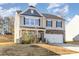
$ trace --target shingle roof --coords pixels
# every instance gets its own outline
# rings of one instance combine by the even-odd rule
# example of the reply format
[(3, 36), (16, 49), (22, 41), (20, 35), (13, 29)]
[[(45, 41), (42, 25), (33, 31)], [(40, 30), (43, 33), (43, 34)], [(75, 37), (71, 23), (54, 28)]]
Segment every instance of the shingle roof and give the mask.
[(64, 19), (58, 16), (50, 14), (45, 13), (41, 13), (47, 18), (51, 18), (56, 19), (60, 19), (64, 20)]
[(31, 5), (31, 6), (28, 7), (36, 8), (35, 7)]

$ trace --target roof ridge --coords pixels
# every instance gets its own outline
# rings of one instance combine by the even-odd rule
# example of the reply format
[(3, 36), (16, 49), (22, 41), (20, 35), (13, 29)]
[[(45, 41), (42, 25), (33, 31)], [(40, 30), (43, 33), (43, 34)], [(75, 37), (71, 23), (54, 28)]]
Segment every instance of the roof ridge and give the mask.
[(43, 13), (41, 14), (46, 14), (55, 16), (59, 17), (59, 16), (54, 14), (48, 13)]
[[(47, 15), (52, 16), (56, 17), (62, 19), (65, 19), (57, 15), (46, 13), (41, 13), (45, 16)], [(47, 17), (48, 17), (49, 16), (47, 16)]]
[(51, 13), (47, 13), (43, 12), (45, 13), (42, 12), (42, 14), (49, 14), (53, 15)]
[[(49, 13), (41, 13), (43, 14), (47, 14), (59, 17), (60, 16)], [(61, 18), (62, 18), (62, 17), (61, 16)]]

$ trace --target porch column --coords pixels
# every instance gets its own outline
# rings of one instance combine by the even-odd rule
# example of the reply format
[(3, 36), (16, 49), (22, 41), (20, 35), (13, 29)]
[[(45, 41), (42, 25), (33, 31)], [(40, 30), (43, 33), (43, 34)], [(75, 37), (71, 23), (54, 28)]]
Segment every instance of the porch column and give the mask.
[(16, 14), (14, 22), (14, 43), (20, 43), (20, 38), (19, 34), (20, 26), (20, 16), (16, 11)]
[(37, 33), (36, 31), (37, 35), (37, 39), (38, 37), (38, 29), (36, 29)]
[(34, 30), (36, 31), (35, 43), (37, 43), (38, 39), (38, 29)]

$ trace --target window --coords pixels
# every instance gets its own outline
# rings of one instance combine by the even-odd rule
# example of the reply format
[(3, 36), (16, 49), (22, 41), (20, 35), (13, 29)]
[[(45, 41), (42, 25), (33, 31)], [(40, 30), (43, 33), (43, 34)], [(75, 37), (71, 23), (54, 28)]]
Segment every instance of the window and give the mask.
[(62, 21), (56, 21), (56, 27), (62, 27)]
[(52, 27), (52, 21), (51, 20), (47, 20), (46, 23), (47, 28), (48, 27)]
[(29, 25), (29, 19), (28, 19), (24, 17), (24, 25)]
[(28, 18), (24, 18), (24, 25), (36, 26), (40, 26), (40, 19), (34, 19)]
[(35, 21), (35, 25), (38, 26), (40, 26), (40, 19), (36, 19)]
[(30, 25), (34, 25), (34, 19), (30, 19)]
[(31, 11), (32, 15), (34, 12), (32, 9)]
[(25, 19), (25, 25), (29, 25), (29, 19)]
[(29, 19), (28, 19), (24, 17), (24, 25), (29, 25)]

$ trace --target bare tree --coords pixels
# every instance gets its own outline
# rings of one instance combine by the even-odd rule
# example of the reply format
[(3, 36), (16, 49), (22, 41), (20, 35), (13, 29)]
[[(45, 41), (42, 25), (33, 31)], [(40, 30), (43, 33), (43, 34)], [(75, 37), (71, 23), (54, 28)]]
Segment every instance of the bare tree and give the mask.
[(3, 27), (3, 19), (0, 15), (0, 33), (2, 33)]
[(10, 17), (5, 17), (4, 20), (6, 25), (6, 29), (8, 29), (7, 32), (10, 33), (14, 33), (14, 17), (12, 16), (8, 16)]

